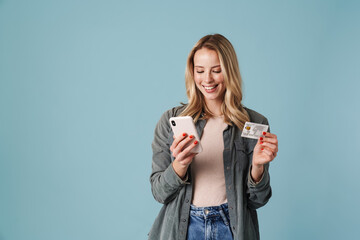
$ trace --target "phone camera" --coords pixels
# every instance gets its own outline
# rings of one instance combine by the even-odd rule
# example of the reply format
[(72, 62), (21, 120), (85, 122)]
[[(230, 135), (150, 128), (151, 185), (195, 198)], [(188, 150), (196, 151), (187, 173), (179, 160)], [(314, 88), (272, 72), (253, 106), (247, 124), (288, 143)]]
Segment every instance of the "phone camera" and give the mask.
[(173, 126), (176, 126), (176, 124), (174, 120), (171, 121), (171, 122)]

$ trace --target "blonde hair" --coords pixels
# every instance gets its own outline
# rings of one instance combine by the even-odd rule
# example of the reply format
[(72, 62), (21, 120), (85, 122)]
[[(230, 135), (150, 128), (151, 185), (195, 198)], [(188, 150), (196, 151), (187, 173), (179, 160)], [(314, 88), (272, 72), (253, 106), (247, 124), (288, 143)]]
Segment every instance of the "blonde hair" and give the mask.
[(246, 121), (249, 121), (249, 115), (242, 105), (242, 82), (237, 57), (234, 49), (231, 43), (223, 36), (219, 34), (215, 34), (211, 35), (207, 35), (203, 37), (197, 42), (188, 55), (187, 64), (185, 74), (185, 81), (188, 103), (186, 107), (180, 116), (192, 116), (195, 123), (200, 119), (207, 119), (214, 116), (207, 107), (203, 95), (196, 86), (194, 79), (194, 56), (197, 51), (203, 48), (216, 51), (219, 58), (222, 73), (224, 77), (225, 91), (223, 102), (221, 107), (221, 111), (224, 116), (225, 122), (230, 125), (235, 124), (240, 129), (242, 129)]

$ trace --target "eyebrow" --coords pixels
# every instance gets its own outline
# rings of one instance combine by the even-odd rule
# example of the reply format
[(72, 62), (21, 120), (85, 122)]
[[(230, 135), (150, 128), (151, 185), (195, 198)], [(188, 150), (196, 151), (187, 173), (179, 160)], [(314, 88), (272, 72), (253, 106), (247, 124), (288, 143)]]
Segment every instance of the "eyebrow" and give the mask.
[[(215, 65), (217, 66), (210, 67), (212, 68), (221, 67), (220, 65)], [(205, 68), (203, 66), (195, 65), (197, 66), (193, 66), (196, 67)]]

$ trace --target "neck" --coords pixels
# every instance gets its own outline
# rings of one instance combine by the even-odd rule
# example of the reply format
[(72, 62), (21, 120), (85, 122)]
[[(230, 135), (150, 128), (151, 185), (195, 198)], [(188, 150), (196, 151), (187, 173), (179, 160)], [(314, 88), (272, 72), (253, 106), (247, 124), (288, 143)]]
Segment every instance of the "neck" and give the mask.
[(222, 102), (216, 101), (208, 101), (207, 100), (206, 105), (210, 111), (214, 116), (220, 116), (224, 113), (221, 112), (221, 108)]

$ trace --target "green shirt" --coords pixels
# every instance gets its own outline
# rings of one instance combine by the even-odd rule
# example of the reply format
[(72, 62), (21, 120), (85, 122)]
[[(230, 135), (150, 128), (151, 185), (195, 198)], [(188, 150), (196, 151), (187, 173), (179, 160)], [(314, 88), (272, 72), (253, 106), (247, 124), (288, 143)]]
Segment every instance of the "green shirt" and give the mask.
[[(254, 148), (258, 140), (241, 137), (241, 130), (234, 125), (229, 125), (223, 132), (224, 149), (223, 154), (225, 180), (230, 220), (230, 225), (234, 236), (234, 240), (255, 240), (260, 239), (258, 221), (256, 209), (265, 205), (271, 197), (270, 177), (268, 172), (269, 164), (265, 165), (262, 178), (259, 182), (255, 184), (250, 177), (251, 163)], [(163, 205), (149, 233), (149, 240), (186, 240), (187, 231), (192, 195), (192, 181), (190, 167), (188, 170), (188, 178), (185, 182), (176, 174), (171, 164), (174, 159), (170, 151), (170, 147), (173, 141), (173, 133), (169, 121), (170, 117), (177, 116), (184, 110), (185, 106), (179, 106), (166, 111), (156, 125), (154, 137), (152, 144), (153, 155), (152, 160), (152, 172), (150, 178), (152, 193), (155, 199)], [(249, 115), (251, 122), (259, 123), (268, 125), (268, 121), (265, 117), (251, 109), (245, 108)], [(200, 137), (207, 120), (200, 120), (195, 124)]]

